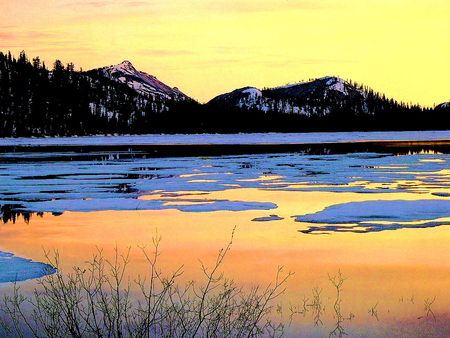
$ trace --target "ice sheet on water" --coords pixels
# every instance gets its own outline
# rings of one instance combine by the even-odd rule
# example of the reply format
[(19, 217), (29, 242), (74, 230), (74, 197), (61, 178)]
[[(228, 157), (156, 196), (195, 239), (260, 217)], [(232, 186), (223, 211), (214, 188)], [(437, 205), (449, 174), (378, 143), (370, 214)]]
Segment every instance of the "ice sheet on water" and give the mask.
[(0, 145), (110, 145), (161, 144), (246, 144), (275, 143), (279, 144), (298, 143), (315, 143), (336, 142), (374, 140), (427, 140), (450, 139), (450, 131), (409, 131), (405, 132), (361, 132), (305, 133), (263, 133), (241, 134), (187, 134), (166, 135), (162, 134), (152, 135), (97, 136), (81, 137), (61, 137), (0, 139)]
[(318, 224), (322, 224), (319, 226), (312, 226), (302, 232), (308, 233), (327, 232), (337, 231), (338, 232), (370, 232), (388, 230), (393, 230), (403, 228), (422, 228), (450, 224), (450, 220), (438, 220), (441, 218), (446, 218), (450, 217), (450, 200), (423, 200), (409, 201), (401, 200), (389, 201), (377, 200), (375, 201), (353, 202), (330, 206), (321, 211), (311, 214), (295, 216), (296, 222), (304, 222)]
[[(205, 158), (163, 158), (102, 161), (64, 161), (56, 163), (50, 160), (37, 163), (0, 163), (0, 205), (22, 204), (27, 211), (51, 211), (60, 212), (66, 210), (127, 210), (136, 208), (138, 196), (153, 194), (157, 191), (163, 194), (181, 191), (198, 191), (209, 192), (230, 189), (251, 188), (299, 191), (319, 190), (341, 192), (375, 193), (398, 192), (419, 193), (437, 188), (447, 188), (450, 184), (448, 166), (449, 155), (423, 155), (393, 156), (385, 154), (365, 153), (333, 155), (271, 154), (209, 157)], [(196, 202), (197, 208), (178, 205), (170, 206), (181, 210), (240, 210), (239, 206), (247, 210), (251, 204), (212, 201), (211, 205), (201, 207)], [(140, 208), (155, 209), (161, 208), (164, 198), (159, 203), (141, 202)], [(268, 205), (252, 204), (257, 209), (270, 207)]]
[(0, 283), (12, 282), (17, 281), (22, 281), (30, 279), (38, 278), (54, 272), (56, 271), (48, 265), (43, 263), (38, 262), (34, 262), (28, 259), (17, 257), (10, 253), (0, 251)]
[(56, 212), (67, 211), (84, 212), (108, 210), (151, 210), (174, 209), (187, 212), (233, 211), (254, 210), (269, 210), (277, 207), (274, 203), (249, 202), (220, 200), (207, 200), (209, 201), (190, 199), (176, 201), (187, 202), (190, 204), (165, 204), (174, 201), (170, 200), (161, 199), (157, 200), (148, 200), (125, 198), (104, 198), (102, 199), (72, 200), (68, 199), (62, 200), (35, 202), (26, 202), (22, 205), (33, 212)]

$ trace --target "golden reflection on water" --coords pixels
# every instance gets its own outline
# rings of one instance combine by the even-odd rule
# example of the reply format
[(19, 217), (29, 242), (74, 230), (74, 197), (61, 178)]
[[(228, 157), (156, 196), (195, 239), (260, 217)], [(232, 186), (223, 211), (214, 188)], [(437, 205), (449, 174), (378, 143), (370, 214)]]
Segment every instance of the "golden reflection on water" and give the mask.
[[(289, 280), (287, 292), (279, 298), (287, 315), (288, 304), (301, 304), (303, 297), (311, 298), (312, 287), (323, 289), (322, 297), (327, 309), (322, 326), (314, 327), (311, 314), (294, 317), (294, 328), (306, 336), (328, 335), (334, 322), (332, 307), (335, 291), (328, 280), (328, 274), (334, 275), (340, 270), (345, 278), (341, 307), (345, 318), (352, 314), (356, 317), (343, 323), (348, 332), (366, 332), (364, 336), (381, 336), (388, 332), (393, 336), (402, 337), (400, 325), (427, 332), (436, 332), (436, 325), (449, 328), (450, 270), (450, 232), (447, 226), (422, 229), (406, 229), (363, 234), (337, 233), (316, 236), (303, 234), (297, 231), (307, 228), (307, 224), (296, 222), (291, 216), (317, 212), (331, 205), (356, 201), (441, 199), (430, 194), (392, 193), (369, 194), (321, 192), (317, 191), (285, 191), (253, 189), (234, 189), (209, 193), (195, 192), (180, 196), (157, 194), (140, 197), (144, 199), (166, 199), (169, 203), (184, 204), (183, 198), (193, 198), (200, 201), (220, 200), (270, 202), (276, 203), (278, 208), (271, 210), (196, 212), (184, 212), (173, 209), (151, 211), (147, 210), (88, 212), (66, 212), (60, 216), (45, 214), (42, 218), (33, 216), (28, 225), (20, 219), (15, 225), (10, 223), (0, 226), (0, 246), (3, 251), (11, 252), (20, 257), (43, 261), (43, 248), (60, 250), (62, 268), (68, 272), (72, 266), (82, 266), (96, 251), (96, 246), (103, 248), (106, 256), (111, 258), (116, 244), (122, 249), (131, 245), (131, 261), (128, 272), (133, 276), (144, 274), (148, 266), (136, 246), (151, 243), (156, 230), (162, 235), (160, 263), (164, 273), (169, 274), (184, 263), (184, 271), (180, 284), (191, 279), (202, 281), (199, 260), (212, 267), (219, 249), (227, 245), (233, 228), (237, 227), (234, 242), (222, 268), (227, 276), (235, 279), (238, 284), (246, 286), (260, 285), (265, 286), (273, 281), (278, 265), (284, 265), (286, 270), (294, 271), (295, 275)], [(429, 322), (423, 308), (424, 300), (436, 297), (433, 310), (439, 322)], [(284, 219), (270, 222), (252, 222), (253, 218), (266, 217), (274, 213)], [(379, 321), (369, 314), (369, 309), (377, 304)], [(31, 287), (34, 282), (25, 282)]]
[(423, 149), (419, 151), (411, 151), (411, 149), (408, 153), (404, 154), (397, 155), (397, 156), (414, 155), (443, 155), (444, 153), (436, 151), (432, 149)]

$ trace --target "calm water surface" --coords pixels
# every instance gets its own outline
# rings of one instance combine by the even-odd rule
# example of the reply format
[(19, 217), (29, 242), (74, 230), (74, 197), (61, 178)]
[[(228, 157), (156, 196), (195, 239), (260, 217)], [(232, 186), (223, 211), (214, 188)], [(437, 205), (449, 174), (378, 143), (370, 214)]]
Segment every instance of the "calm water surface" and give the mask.
[[(326, 337), (336, 328), (336, 317), (333, 308), (337, 293), (328, 279), (340, 271), (345, 279), (341, 296), (342, 328), (351, 337), (448, 337), (450, 333), (450, 174), (450, 155), (426, 152), (399, 156), (394, 154), (358, 153), (335, 155), (286, 154), (121, 160), (113, 157), (103, 161), (58, 161), (44, 160), (16, 163), (0, 156), (0, 193), (3, 223), (0, 227), (0, 251), (36, 261), (43, 261), (43, 248), (56, 248), (60, 251), (62, 267), (68, 271), (74, 266), (82, 266), (96, 251), (96, 246), (103, 248), (106, 256), (112, 257), (115, 244), (122, 250), (131, 245), (130, 275), (144, 274), (148, 267), (136, 245), (150, 244), (156, 231), (162, 235), (160, 267), (167, 275), (183, 264), (185, 273), (178, 280), (182, 284), (190, 280), (202, 281), (199, 258), (207, 265), (213, 265), (219, 249), (227, 245), (234, 227), (236, 231), (233, 245), (222, 267), (226, 275), (245, 287), (257, 285), (266, 286), (274, 280), (279, 265), (296, 273), (288, 281), (286, 293), (277, 299), (283, 310), (281, 319), (274, 313), (275, 320), (288, 321), (289, 306), (301, 308), (313, 299), (313, 288), (320, 289), (324, 312), (319, 319), (310, 306), (306, 313), (295, 315), (288, 331), (290, 336)], [(25, 290), (36, 286), (35, 279), (20, 283)], [(425, 302), (434, 300), (432, 308), (434, 316), (424, 308)], [(0, 284), (0, 291), (9, 292), (10, 284)]]

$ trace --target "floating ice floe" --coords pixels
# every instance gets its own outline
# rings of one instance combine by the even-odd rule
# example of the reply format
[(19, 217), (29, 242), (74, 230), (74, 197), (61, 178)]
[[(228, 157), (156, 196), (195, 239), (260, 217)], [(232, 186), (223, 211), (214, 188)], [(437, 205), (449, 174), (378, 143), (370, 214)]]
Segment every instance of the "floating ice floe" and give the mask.
[(267, 217), (261, 217), (252, 219), (252, 221), (262, 222), (275, 221), (279, 220), (283, 220), (285, 218), (280, 217), (277, 215), (271, 215)]
[(411, 201), (399, 200), (389, 201), (378, 200), (374, 201), (354, 202), (329, 206), (323, 210), (312, 214), (294, 216), (296, 221), (310, 223), (319, 224), (321, 225), (309, 226), (307, 230), (301, 230), (305, 233), (330, 232), (371, 232), (387, 230), (392, 230), (404, 228), (424, 228), (450, 224), (450, 200), (421, 200)]
[(2, 252), (0, 250), (0, 283), (12, 282), (17, 281), (22, 281), (30, 279), (38, 278), (55, 272), (55, 270), (48, 265), (43, 263), (30, 261), (32, 260), (16, 257), (12, 253)]
[(149, 200), (126, 198), (103, 198), (104, 199), (66, 200), (60, 200), (24, 203), (25, 207), (33, 212), (50, 212), (57, 213), (65, 211), (82, 212), (109, 210), (152, 210), (175, 209), (186, 212), (233, 211), (256, 210), (268, 210), (277, 208), (276, 204), (268, 202), (251, 202), (220, 200), (197, 200), (193, 199), (173, 200), (162, 199), (154, 200)]

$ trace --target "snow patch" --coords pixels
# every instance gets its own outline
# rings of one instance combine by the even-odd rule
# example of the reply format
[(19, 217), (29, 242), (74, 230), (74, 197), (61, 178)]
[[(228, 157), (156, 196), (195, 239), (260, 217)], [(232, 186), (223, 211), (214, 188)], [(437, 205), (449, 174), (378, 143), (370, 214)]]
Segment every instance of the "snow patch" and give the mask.
[(329, 90), (332, 90), (340, 92), (346, 95), (348, 95), (348, 93), (346, 89), (344, 84), (341, 82), (337, 82), (329, 87)]
[(328, 87), (328, 91), (332, 90), (335, 91), (343, 93), (344, 95), (348, 95), (348, 91), (347, 90), (345, 81), (342, 80), (342, 79), (334, 77), (330, 77), (327, 81), (326, 84)]
[(244, 90), (243, 89), (242, 93), (249, 94), (250, 94), (249, 96), (254, 98), (261, 97), (262, 97), (262, 92), (255, 88), (249, 88)]
[(446, 103), (439, 104), (436, 108), (441, 108), (446, 109), (450, 107), (450, 102), (446, 102)]

